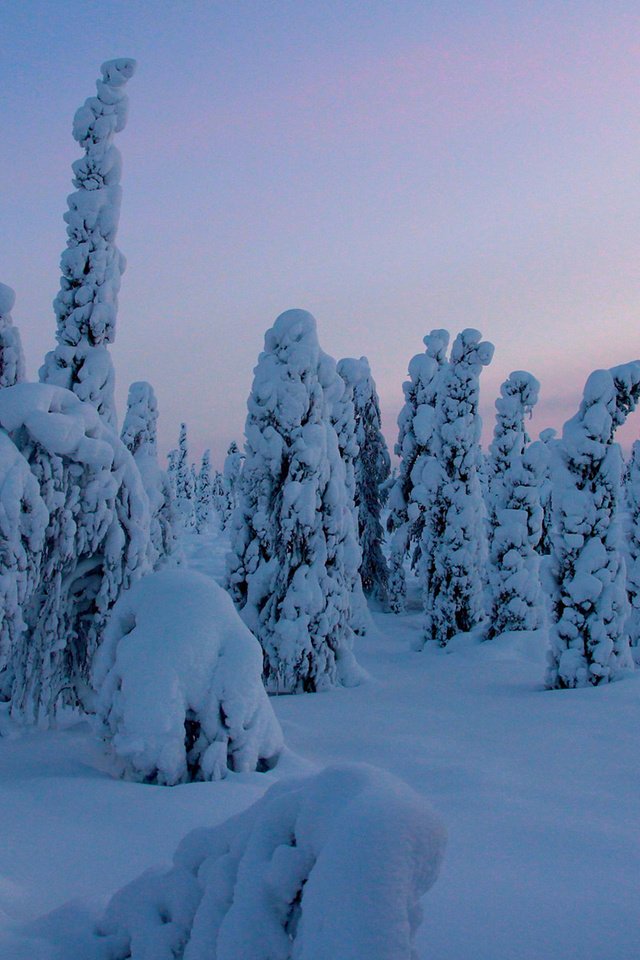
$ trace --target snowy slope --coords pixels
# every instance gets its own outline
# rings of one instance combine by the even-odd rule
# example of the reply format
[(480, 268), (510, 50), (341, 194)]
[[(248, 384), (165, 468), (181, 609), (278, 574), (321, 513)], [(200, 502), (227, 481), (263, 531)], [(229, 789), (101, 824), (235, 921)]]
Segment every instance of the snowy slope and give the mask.
[[(544, 653), (540, 634), (506, 635), (484, 646), (456, 638), (445, 651), (410, 652), (410, 640), (419, 633), (421, 614), (411, 606), (406, 617), (375, 613), (378, 634), (358, 641), (357, 656), (373, 679), (361, 687), (273, 699), (289, 750), (275, 770), (266, 774), (231, 774), (225, 781), (165, 788), (111, 780), (97, 744), (83, 725), (62, 732), (34, 733), (0, 740), (0, 924), (0, 956), (5, 960), (41, 960), (35, 945), (8, 941), (14, 922), (34, 918), (72, 898), (104, 898), (149, 865), (167, 863), (181, 837), (194, 826), (214, 824), (249, 805), (279, 778), (339, 760), (365, 761), (387, 769), (430, 798), (447, 825), (449, 841), (441, 877), (423, 902), (425, 918), (416, 940), (420, 959), (431, 960), (630, 960), (637, 955), (640, 938), (637, 899), (640, 852), (640, 773), (638, 737), (640, 726), (640, 673), (605, 687), (563, 691), (543, 691)], [(193, 567), (216, 576), (222, 572), (223, 545), (199, 539), (190, 551)]]

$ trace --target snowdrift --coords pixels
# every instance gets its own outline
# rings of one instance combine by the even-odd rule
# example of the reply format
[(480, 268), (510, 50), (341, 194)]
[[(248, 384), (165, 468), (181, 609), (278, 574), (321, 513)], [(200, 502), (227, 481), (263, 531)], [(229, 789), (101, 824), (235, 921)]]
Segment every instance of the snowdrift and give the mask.
[(94, 663), (93, 682), (98, 693), (96, 707), (100, 731), (114, 753), (120, 773), (128, 778), (169, 785), (192, 780), (223, 779), (228, 769), (239, 772), (273, 767), (283, 746), (282, 734), (261, 681), (262, 657), (260, 646), (238, 615), (229, 596), (209, 578), (194, 572), (167, 569), (146, 577), (121, 596), (116, 604)]

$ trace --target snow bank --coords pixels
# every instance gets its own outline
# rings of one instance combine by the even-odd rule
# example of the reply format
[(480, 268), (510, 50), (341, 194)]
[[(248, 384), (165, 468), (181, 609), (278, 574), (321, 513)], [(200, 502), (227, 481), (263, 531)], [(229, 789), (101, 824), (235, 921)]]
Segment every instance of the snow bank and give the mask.
[(109, 742), (122, 772), (130, 778), (170, 785), (194, 779), (207, 780), (224, 778), (227, 770), (249, 771), (272, 766), (283, 747), (282, 733), (261, 682), (262, 656), (259, 644), (240, 619), (229, 596), (210, 579), (198, 573), (166, 569), (146, 577), (122, 596), (115, 606), (94, 664), (93, 681), (98, 692), (97, 711), (103, 737)]
[[(194, 830), (180, 843), (170, 871), (149, 871), (115, 894), (82, 953), (85, 960), (276, 960), (411, 960), (412, 942), (423, 915), (418, 900), (437, 879), (446, 841), (443, 827), (423, 797), (389, 774), (364, 764), (335, 765), (312, 777), (279, 782), (248, 810), (216, 827)], [(57, 957), (76, 960), (77, 954), (61, 949)]]

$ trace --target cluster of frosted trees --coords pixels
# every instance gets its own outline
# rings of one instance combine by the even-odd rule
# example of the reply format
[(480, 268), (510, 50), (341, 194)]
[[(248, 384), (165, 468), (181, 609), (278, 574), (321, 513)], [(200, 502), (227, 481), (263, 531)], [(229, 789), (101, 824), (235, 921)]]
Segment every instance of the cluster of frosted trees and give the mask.
[(66, 247), (62, 256), (60, 289), (54, 301), (57, 346), (45, 358), (38, 383), (26, 383), (20, 337), (10, 318), (15, 296), (8, 286), (0, 285), (0, 667), (0, 694), (11, 701), (12, 715), (46, 725), (60, 708), (91, 706), (90, 668), (111, 610), (123, 590), (173, 556), (175, 542), (173, 502), (167, 478), (158, 465), (156, 446), (157, 405), (153, 390), (148, 383), (133, 383), (120, 436), (113, 396), (114, 372), (107, 345), (115, 339), (118, 291), (125, 261), (115, 244), (120, 208), (120, 155), (113, 143), (114, 135), (124, 127), (128, 113), (124, 87), (134, 71), (135, 61), (122, 59), (104, 63), (96, 92), (75, 114), (72, 133), (85, 152), (73, 165), (75, 191), (68, 198)]

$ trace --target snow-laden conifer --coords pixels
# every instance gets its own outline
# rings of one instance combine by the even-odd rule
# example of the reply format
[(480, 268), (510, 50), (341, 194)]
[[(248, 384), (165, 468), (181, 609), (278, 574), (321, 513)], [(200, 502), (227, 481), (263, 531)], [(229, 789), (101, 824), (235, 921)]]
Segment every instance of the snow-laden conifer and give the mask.
[(18, 330), (12, 323), (11, 311), (15, 302), (15, 295), (13, 290), (0, 282), (0, 388), (11, 386), (25, 379), (25, 364), (20, 335)]
[(43, 549), (49, 514), (40, 494), (38, 483), (25, 459), (4, 431), (0, 428), (0, 698), (9, 699), (13, 686), (13, 668), (18, 657), (28, 656), (28, 639), (24, 636), (27, 626), (24, 616), (24, 608), (30, 601), (39, 583)]
[(113, 142), (114, 135), (126, 125), (128, 101), (123, 89), (135, 70), (135, 60), (118, 59), (103, 63), (96, 96), (87, 99), (74, 115), (73, 137), (84, 149), (86, 155), (72, 164), (74, 192), (68, 198), (68, 210), (65, 215), (68, 239), (61, 260), (61, 286), (54, 302), (57, 324), (57, 346), (46, 357), (40, 372), (40, 381), (71, 389), (81, 400), (90, 402), (108, 424), (115, 427), (114, 372), (107, 345), (115, 340), (118, 294), (126, 260), (115, 245), (121, 205), (121, 157)]
[(325, 392), (336, 379), (335, 362), (320, 350), (314, 318), (306, 311), (290, 310), (279, 316), (265, 337), (265, 345), (254, 372), (246, 425), (246, 458), (241, 476), (239, 504), (232, 522), (231, 550), (227, 564), (229, 589), (247, 624), (260, 641), (264, 656), (264, 678), (268, 690), (275, 693), (313, 691), (356, 680), (358, 672), (352, 652), (350, 568), (359, 558), (352, 551), (352, 530), (347, 502), (345, 469), (339, 451), (337, 434), (331, 422), (332, 409)]
[(209, 527), (214, 509), (213, 498), (213, 488), (211, 472), (211, 462), (210, 449), (204, 451), (197, 479), (196, 488), (195, 526), (197, 533), (202, 533)]
[(425, 620), (425, 640), (433, 639), (443, 646), (457, 633), (471, 630), (484, 619), (482, 574), (487, 557), (485, 511), (478, 473), (480, 446), (481, 422), (478, 411), (480, 373), (491, 361), (494, 349), (492, 344), (482, 340), (478, 330), (466, 329), (456, 337), (438, 392), (433, 431), (437, 438), (437, 458), (429, 457), (423, 466), (421, 486), (424, 498), (429, 500), (429, 510), (423, 532), (423, 561)]
[(179, 442), (177, 450), (170, 453), (170, 478), (174, 493), (177, 513), (182, 527), (187, 530), (192, 530), (195, 526), (195, 493), (192, 469), (188, 461), (188, 439), (186, 423), (180, 423)]
[(223, 495), (219, 502), (223, 526), (226, 527), (238, 503), (240, 477), (244, 460), (244, 456), (236, 442), (232, 441), (227, 451), (223, 466), (222, 479)]
[(629, 609), (618, 516), (622, 459), (619, 445), (614, 442), (615, 431), (635, 408), (640, 397), (640, 360), (606, 370), (596, 370), (588, 378), (578, 413), (564, 424), (562, 440), (555, 446), (553, 508), (554, 514), (552, 559), (554, 587), (551, 638), (546, 682), (547, 688), (566, 688), (600, 684), (615, 679), (632, 664), (627, 627)]
[(148, 382), (141, 381), (132, 383), (129, 390), (127, 412), (122, 426), (121, 439), (133, 456), (140, 472), (149, 501), (151, 520), (151, 541), (154, 552), (153, 565), (157, 567), (175, 554), (177, 548), (176, 529), (177, 520), (172, 490), (166, 474), (159, 466), (157, 454), (157, 425), (158, 413), (156, 397), (152, 386)]
[(542, 527), (542, 513), (536, 455), (529, 457), (529, 440), (525, 427), (525, 417), (529, 415), (538, 399), (539, 383), (530, 373), (515, 370), (501, 386), (500, 396), (496, 402), (496, 423), (488, 460), (488, 479), (491, 607), (489, 635), (495, 636), (506, 631), (538, 629), (542, 625), (543, 609), (536, 548), (540, 539)]
[(640, 667), (640, 441), (635, 441), (633, 445), (630, 459), (627, 465), (626, 500), (629, 512), (628, 527), (627, 584), (627, 590), (630, 608), (627, 626), (632, 652), (636, 662)]
[(423, 490), (417, 500), (414, 496), (415, 475), (414, 469), (418, 463), (420, 475), (425, 460), (434, 456), (437, 437), (435, 413), (438, 391), (447, 362), (446, 357), (449, 335), (446, 330), (436, 329), (424, 337), (426, 351), (413, 357), (409, 365), (409, 380), (403, 384), (405, 402), (398, 419), (399, 434), (394, 449), (401, 462), (396, 481), (389, 494), (388, 503), (389, 510), (388, 527), (392, 534), (389, 569), (388, 590), (390, 608), (397, 613), (403, 612), (405, 607), (406, 587), (404, 567), (405, 560), (410, 550), (413, 567), (420, 559), (422, 533), (424, 527), (426, 503), (430, 503), (430, 496)]
[(359, 451), (354, 462), (355, 486), (354, 496), (357, 513), (359, 539), (362, 556), (360, 575), (363, 589), (366, 594), (376, 594), (380, 599), (386, 596), (388, 569), (381, 547), (384, 535), (380, 517), (382, 507), (380, 490), (390, 475), (390, 460), (385, 440), (382, 434), (379, 401), (367, 358), (358, 359), (346, 358), (338, 362), (338, 374), (352, 387), (355, 424), (355, 439)]
[(150, 570), (151, 562), (149, 503), (138, 468), (127, 448), (91, 405), (80, 401), (72, 392), (49, 385), (24, 383), (0, 391), (0, 425), (20, 450), (36, 480), (48, 517), (37, 585), (21, 612), (27, 625), (22, 644), (15, 648), (8, 668), (12, 678), (11, 714), (30, 722), (49, 723), (60, 706), (86, 704), (90, 665), (111, 609), (123, 589)]

